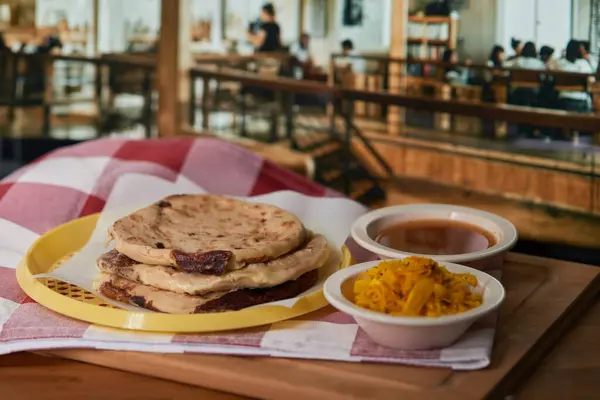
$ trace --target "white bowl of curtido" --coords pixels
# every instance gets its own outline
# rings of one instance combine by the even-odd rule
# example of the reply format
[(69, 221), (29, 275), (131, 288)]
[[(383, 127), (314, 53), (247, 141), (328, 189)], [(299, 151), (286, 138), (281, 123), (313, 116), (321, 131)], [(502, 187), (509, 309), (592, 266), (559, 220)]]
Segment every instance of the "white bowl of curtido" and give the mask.
[(498, 280), (483, 271), (456, 264), (435, 261), (429, 258), (412, 256), (399, 259), (367, 262), (342, 269), (329, 277), (324, 286), (325, 297), (332, 306), (354, 317), (357, 323), (376, 343), (393, 348), (407, 350), (421, 350), (447, 347), (459, 339), (474, 322), (496, 310), (502, 303), (505, 297), (505, 290)]

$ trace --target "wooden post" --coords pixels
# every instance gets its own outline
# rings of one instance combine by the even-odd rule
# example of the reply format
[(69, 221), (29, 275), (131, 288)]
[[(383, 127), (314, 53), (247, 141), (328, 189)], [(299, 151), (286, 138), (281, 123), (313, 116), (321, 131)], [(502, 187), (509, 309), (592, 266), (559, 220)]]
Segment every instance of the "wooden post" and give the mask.
[[(330, 120), (330, 129), (332, 133), (334, 132), (336, 127), (335, 124), (336, 123), (335, 118), (335, 99), (332, 99), (327, 105), (326, 109), (327, 115)], [(327, 85), (330, 87), (335, 87), (335, 79), (336, 69), (334, 60), (333, 56), (330, 55), (327, 81)]]
[(448, 46), (451, 49), (455, 49), (457, 48), (458, 40), (458, 21), (456, 17), (450, 17), (449, 27)]
[(221, 3), (220, 15), (221, 21), (221, 25), (220, 40), (222, 40), (226, 39), (226, 32), (227, 12), (227, 1), (229, 0), (222, 0)]
[[(436, 123), (434, 128), (444, 131), (450, 131), (452, 124), (452, 118), (451, 114), (445, 113), (436, 113), (435, 116)], [(443, 84), (439, 87), (435, 87), (436, 94), (436, 98), (443, 100), (452, 100), (452, 86), (449, 84)]]
[(300, 0), (299, 3), (299, 11), (298, 16), (299, 20), (298, 29), (298, 37), (299, 39), (301, 35), (305, 30), (304, 22), (307, 4), (306, 0)]
[(54, 87), (53, 83), (54, 77), (54, 66), (52, 57), (48, 54), (43, 56), (44, 67), (45, 75), (44, 79), (45, 85), (44, 89), (43, 112), (43, 128), (42, 126), (43, 137), (47, 138), (50, 137), (51, 121), (51, 116), (52, 104), (54, 100)]
[(190, 90), (189, 69), (192, 65), (192, 55), (190, 49), (191, 35), (190, 0), (161, 0), (161, 22), (160, 35), (158, 43), (158, 71), (157, 76), (159, 95), (159, 107), (157, 120), (159, 136), (163, 137), (180, 135), (182, 126), (188, 124), (189, 96)]
[[(390, 58), (406, 58), (407, 42), (408, 8), (409, 0), (392, 0), (391, 24), (392, 28), (390, 46)], [(399, 94), (402, 90), (402, 82), (405, 66), (399, 63), (392, 62), (389, 67), (389, 87), (388, 91), (393, 94)], [(400, 135), (400, 125), (403, 120), (403, 110), (397, 107), (390, 107), (388, 114), (388, 133), (391, 135)]]
[(205, 133), (209, 127), (210, 109), (210, 81), (208, 78), (204, 78), (202, 84), (203, 82), (202, 91), (202, 128)]
[(99, 4), (100, 0), (93, 0), (93, 25), (92, 29), (93, 35), (93, 55), (98, 57), (99, 53)]

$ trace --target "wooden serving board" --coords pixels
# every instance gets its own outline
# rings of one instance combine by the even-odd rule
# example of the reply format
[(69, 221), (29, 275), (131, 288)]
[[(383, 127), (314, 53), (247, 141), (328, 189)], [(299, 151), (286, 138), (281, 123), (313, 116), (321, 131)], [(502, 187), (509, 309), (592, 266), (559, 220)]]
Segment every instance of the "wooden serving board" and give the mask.
[(509, 254), (502, 279), (507, 291), (507, 300), (501, 309), (492, 366), (484, 370), (469, 372), (456, 372), (446, 369), (433, 369), (394, 365), (368, 364), (252, 357), (181, 355), (84, 350), (69, 350), (51, 351), (52, 355), (246, 396), (273, 399), (358, 399), (436, 399), (442, 398), (461, 399), (501, 398), (513, 392), (520, 383), (535, 367), (543, 355), (592, 303), (600, 288), (600, 268), (554, 260), (516, 254)]

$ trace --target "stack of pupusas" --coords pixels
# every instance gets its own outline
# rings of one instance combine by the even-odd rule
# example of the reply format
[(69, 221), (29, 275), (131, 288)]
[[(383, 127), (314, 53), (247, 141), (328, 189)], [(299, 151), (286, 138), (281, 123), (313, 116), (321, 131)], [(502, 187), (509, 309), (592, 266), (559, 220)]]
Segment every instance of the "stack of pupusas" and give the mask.
[(115, 249), (99, 257), (97, 265), (101, 272), (95, 282), (95, 289), (106, 297), (156, 311), (179, 314), (218, 312), (233, 310), (294, 297), (312, 287), (318, 279), (318, 269), (324, 265), (330, 256), (330, 248), (325, 236), (309, 232), (295, 215), (272, 205), (251, 203), (215, 195), (173, 195), (117, 221), (109, 229), (109, 240), (114, 240)]

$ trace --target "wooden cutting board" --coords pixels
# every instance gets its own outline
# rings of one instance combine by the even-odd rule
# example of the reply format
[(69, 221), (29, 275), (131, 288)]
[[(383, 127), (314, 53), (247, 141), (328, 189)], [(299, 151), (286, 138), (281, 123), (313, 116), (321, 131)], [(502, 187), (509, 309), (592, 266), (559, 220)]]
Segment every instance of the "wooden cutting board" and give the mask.
[(51, 351), (52, 355), (208, 388), (254, 397), (273, 399), (384, 399), (400, 398), (405, 399), (464, 399), (500, 398), (513, 392), (523, 378), (531, 372), (544, 354), (560, 336), (592, 303), (600, 288), (600, 268), (554, 260), (516, 254), (508, 256), (502, 281), (507, 291), (507, 300), (501, 310), (492, 365), (484, 370), (469, 372), (456, 372), (446, 369), (435, 369), (404, 366), (250, 357), (154, 354), (150, 353), (79, 350)]

